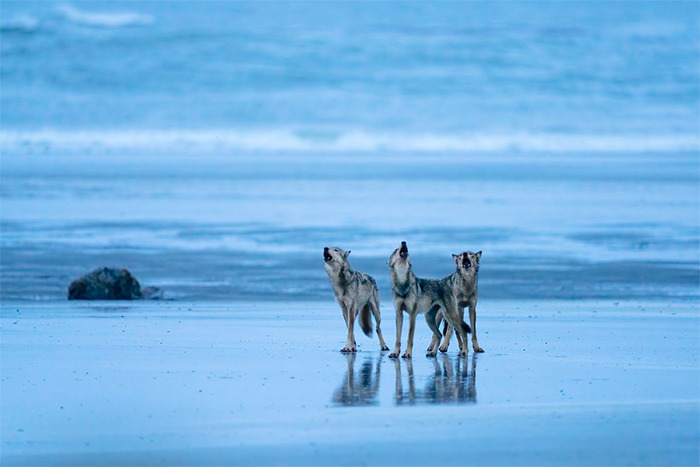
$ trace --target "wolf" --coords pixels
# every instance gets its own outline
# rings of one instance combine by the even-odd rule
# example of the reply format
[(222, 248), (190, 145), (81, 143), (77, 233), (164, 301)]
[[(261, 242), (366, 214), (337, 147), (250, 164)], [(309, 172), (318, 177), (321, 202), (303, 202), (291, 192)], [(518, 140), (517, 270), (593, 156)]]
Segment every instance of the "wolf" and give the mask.
[[(404, 240), (399, 248), (395, 249), (388, 262), (392, 287), (392, 293), (396, 316), (396, 338), (395, 349), (388, 357), (397, 358), (400, 352), (403, 317), (404, 310), (408, 313), (410, 321), (407, 346), (402, 358), (411, 358), (415, 327), (415, 319), (418, 314), (425, 314), (426, 321), (433, 334), (433, 345), (429, 348), (426, 356), (433, 357), (437, 354), (437, 347), (441, 336), (436, 319), (439, 313), (456, 329), (461, 338), (465, 339), (470, 330), (469, 326), (460, 318), (450, 283), (444, 280), (418, 279), (413, 272), (406, 242)], [(461, 352), (459, 356), (465, 356), (467, 352)]]
[[(469, 251), (454, 255), (453, 253), (452, 258), (456, 265), (456, 272), (442, 280), (449, 282), (457, 305), (460, 316), (464, 319), (464, 311), (465, 307), (469, 307), (469, 317), (472, 333), (471, 339), (473, 348), (475, 352), (480, 353), (484, 351), (479, 345), (476, 333), (476, 306), (478, 299), (478, 279), (479, 265), (482, 254), (481, 250), (475, 253)], [(443, 330), (444, 336), (443, 342), (439, 349), (442, 352), (446, 352), (448, 349), (453, 328), (446, 322)], [(459, 335), (457, 335), (461, 350), (466, 345), (466, 341), (462, 342)], [(439, 326), (441, 320), (441, 316), (437, 316), (437, 321)], [(435, 344), (434, 340), (431, 345)]]
[(332, 284), (335, 296), (341, 308), (347, 327), (347, 342), (340, 352), (357, 352), (356, 343), (354, 336), (354, 326), (355, 320), (359, 313), (359, 323), (362, 330), (367, 336), (371, 338), (372, 330), (371, 315), (375, 319), (377, 335), (379, 339), (381, 350), (388, 351), (389, 349), (384, 340), (380, 326), (381, 320), (378, 290), (374, 278), (366, 274), (353, 270), (347, 259), (351, 251), (345, 251), (337, 247), (325, 247), (323, 252), (324, 266)]

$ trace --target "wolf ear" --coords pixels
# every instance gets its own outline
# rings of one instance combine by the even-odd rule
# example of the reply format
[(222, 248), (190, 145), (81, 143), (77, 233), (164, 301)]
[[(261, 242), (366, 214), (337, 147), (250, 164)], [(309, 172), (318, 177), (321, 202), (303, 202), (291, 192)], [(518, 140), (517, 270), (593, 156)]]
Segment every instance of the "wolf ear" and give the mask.
[(482, 251), (478, 251), (475, 255), (476, 257), (477, 263), (479, 262), (482, 255)]
[(458, 255), (452, 254), (453, 261), (456, 263), (459, 263), (460, 259), (460, 256)]
[(343, 257), (346, 258), (348, 257), (351, 252), (351, 250), (347, 250), (349, 251), (344, 252)]

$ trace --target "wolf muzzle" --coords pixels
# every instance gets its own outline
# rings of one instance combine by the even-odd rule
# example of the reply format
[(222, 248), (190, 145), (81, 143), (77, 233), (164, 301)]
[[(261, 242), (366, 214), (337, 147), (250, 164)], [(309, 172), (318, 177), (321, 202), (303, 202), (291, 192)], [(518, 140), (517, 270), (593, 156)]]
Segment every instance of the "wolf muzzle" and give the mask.
[(401, 243), (401, 247), (399, 251), (399, 255), (402, 259), (406, 259), (408, 256), (408, 251), (407, 246), (405, 241), (402, 241)]
[(329, 253), (329, 248), (327, 247), (325, 247), (323, 257), (324, 257), (324, 261), (328, 262), (332, 260), (332, 256)]

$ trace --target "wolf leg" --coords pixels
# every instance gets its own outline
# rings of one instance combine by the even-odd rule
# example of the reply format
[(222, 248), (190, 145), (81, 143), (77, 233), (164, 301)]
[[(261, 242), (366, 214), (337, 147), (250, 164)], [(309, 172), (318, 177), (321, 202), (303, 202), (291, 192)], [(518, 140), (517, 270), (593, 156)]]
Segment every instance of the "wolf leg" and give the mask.
[[(443, 315), (442, 313), (438, 313), (435, 319), (435, 323), (438, 328), (443, 320)], [(440, 345), (440, 342), (435, 343), (435, 337), (433, 334), (433, 337), (429, 346), (427, 349), (428, 353), (431, 349)], [(447, 322), (445, 322), (445, 324), (442, 335), (445, 331), (447, 327)]]
[(398, 358), (400, 353), (401, 341), (402, 328), (403, 320), (403, 311), (402, 306), (395, 306), (396, 312), (396, 339), (394, 351), (388, 356), (391, 358)]
[(470, 332), (469, 327), (463, 320), (455, 302), (445, 301), (445, 318), (453, 328), (461, 345), (460, 346), (460, 351), (459, 356), (466, 356), (468, 351), (467, 341), (467, 333)]
[(439, 330), (438, 326), (436, 322), (436, 317), (440, 308), (438, 305), (434, 305), (429, 311), (425, 313), (425, 318), (427, 323), (429, 327), (433, 333), (432, 345), (428, 350), (426, 357), (435, 357), (437, 353), (437, 347), (439, 343), (442, 336)]
[[(461, 335), (459, 333), (455, 333), (458, 343), (460, 351), (464, 351), (464, 346), (467, 345), (467, 341), (462, 339)], [(464, 307), (460, 307), (458, 306), (459, 315), (460, 319), (460, 323), (464, 321)]]
[(357, 312), (355, 304), (350, 305), (352, 306), (347, 307), (348, 313), (348, 331), (346, 345), (340, 352), (356, 352), (356, 346), (354, 336), (354, 324)]
[(462, 337), (459, 333), (455, 332), (455, 335), (458, 342), (458, 345), (461, 352), (464, 348), (464, 346), (466, 341), (463, 341)]
[[(444, 353), (448, 350), (452, 335), (453, 328), (450, 324), (446, 322), (444, 331), (445, 337), (444, 337), (442, 345), (439, 350)], [(458, 306), (458, 310), (460, 314), (461, 319), (463, 319), (464, 313), (464, 308)], [(457, 332), (457, 337), (460, 349), (462, 349), (463, 344), (458, 333)]]
[(458, 341), (460, 344), (460, 349), (459, 356), (468, 356), (468, 343), (467, 334), (461, 326), (455, 328), (456, 333)]
[(348, 322), (348, 312), (347, 308), (343, 302), (341, 301), (339, 301), (339, 305), (340, 305), (343, 316), (346, 326), (347, 328)]
[(372, 298), (370, 302), (371, 309), (375, 320), (376, 326), (376, 330), (378, 337), (380, 345), (381, 351), (388, 351), (389, 349), (384, 339), (380, 326), (381, 319), (381, 315), (379, 305), (379, 301), (377, 292), (375, 291)]
[[(453, 327), (446, 322), (445, 338), (443, 339), (443, 343), (439, 350), (442, 352), (447, 352), (453, 331)], [(455, 333), (459, 346), (461, 352), (464, 344), (459, 333)], [(464, 319), (464, 307), (458, 307), (460, 317), (460, 321)]]
[[(346, 325), (346, 329), (348, 326), (348, 322), (349, 312), (347, 307), (344, 302), (339, 300), (338, 302), (341, 308), (343, 316)], [(347, 352), (350, 350), (345, 350), (348, 348), (347, 345), (342, 350), (341, 348), (341, 352)]]
[(452, 326), (449, 325), (449, 323), (445, 322), (444, 336), (442, 344), (439, 349), (439, 351), (444, 353), (447, 352), (451, 338), (453, 330)]
[(409, 330), (406, 350), (402, 356), (402, 358), (412, 358), (412, 350), (415, 330), (416, 314), (415, 309), (410, 313)]
[(476, 333), (476, 299), (475, 299), (469, 303), (469, 318), (472, 332), (472, 336), (471, 340), (474, 351), (478, 353), (484, 352), (484, 350), (479, 346)]

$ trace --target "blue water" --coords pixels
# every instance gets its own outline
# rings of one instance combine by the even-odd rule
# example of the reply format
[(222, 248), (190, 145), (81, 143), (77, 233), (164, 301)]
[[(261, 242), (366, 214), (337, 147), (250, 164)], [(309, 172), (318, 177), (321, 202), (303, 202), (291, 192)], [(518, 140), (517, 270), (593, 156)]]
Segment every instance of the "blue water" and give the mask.
[(483, 250), (482, 296), (498, 298), (637, 298), (698, 299), (700, 274), (700, 135), (700, 7), (697, 2), (350, 2), (25, 2), (3, 1), (0, 19), (0, 150), (2, 154), (0, 299), (62, 299), (70, 280), (100, 266), (129, 267), (144, 283), (162, 286), (171, 299), (331, 299), (331, 293), (319, 257), (324, 246), (336, 245), (353, 250), (353, 265), (376, 276), (385, 304), (389, 287), (385, 259), (401, 240), (409, 241), (418, 275), (437, 277), (453, 272), (452, 253)]
[[(477, 150), (494, 140), (515, 139), (510, 144), (531, 147), (533, 138), (557, 138), (550, 145), (572, 150), (605, 143), (608, 136), (628, 141), (663, 138), (662, 149), (697, 147), (700, 41), (698, 32), (699, 8), (697, 2), (443, 2), (433, 3), (367, 2), (126, 2), (2, 2), (2, 125), (4, 130), (66, 130), (223, 129), (258, 134), (264, 130), (289, 131), (300, 138), (321, 142), (358, 131), (374, 146), (386, 146), (417, 133), (443, 138), (479, 135), (489, 138)], [(387, 133), (396, 137), (376, 142), (376, 138)], [(267, 147), (262, 134), (256, 144)]]

